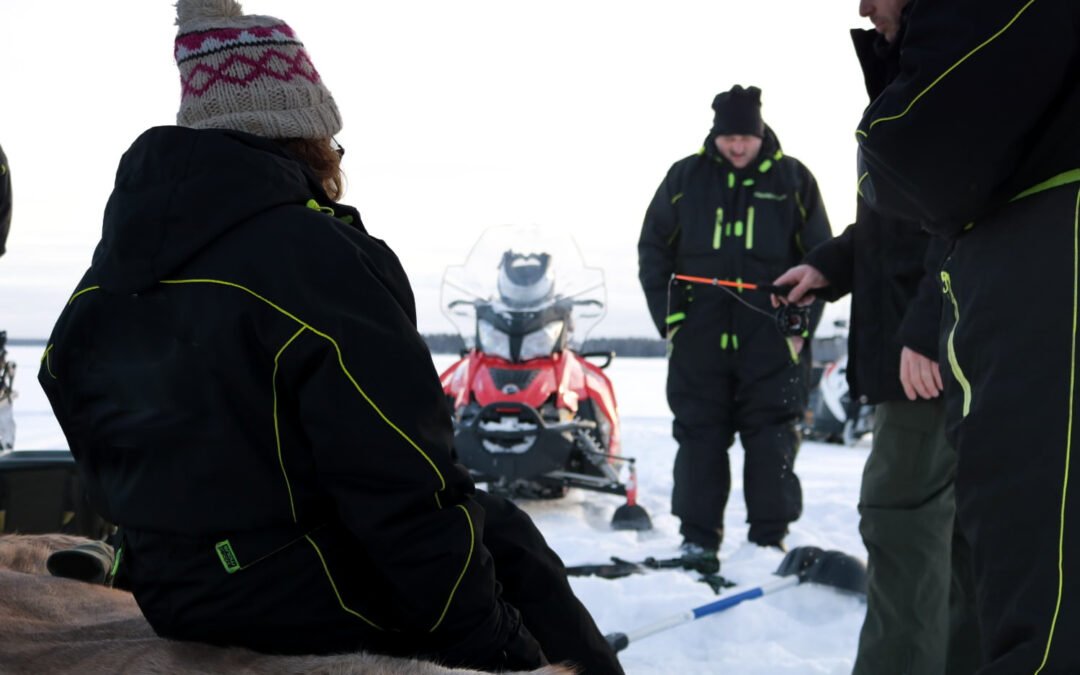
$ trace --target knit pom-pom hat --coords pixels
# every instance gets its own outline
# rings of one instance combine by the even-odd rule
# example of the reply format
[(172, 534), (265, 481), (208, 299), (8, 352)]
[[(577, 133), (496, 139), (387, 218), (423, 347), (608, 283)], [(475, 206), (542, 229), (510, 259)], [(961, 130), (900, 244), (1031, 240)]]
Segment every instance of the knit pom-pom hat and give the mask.
[(176, 3), (178, 32), (175, 42), (175, 59), (180, 71), (181, 99), (177, 120), (179, 126), (238, 130), (269, 138), (330, 138), (342, 128), (340, 115), (332, 96), (322, 82), (303, 45), (286, 23), (274, 17), (244, 14), (239, 3), (234, 0), (180, 0)]

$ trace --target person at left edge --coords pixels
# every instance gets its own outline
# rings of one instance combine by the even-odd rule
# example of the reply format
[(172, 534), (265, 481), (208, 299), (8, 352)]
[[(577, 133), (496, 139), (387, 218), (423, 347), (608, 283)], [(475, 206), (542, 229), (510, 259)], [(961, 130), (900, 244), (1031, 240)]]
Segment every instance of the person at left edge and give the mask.
[(806, 252), (832, 235), (815, 178), (800, 161), (784, 154), (775, 133), (762, 120), (759, 88), (735, 86), (713, 99), (714, 123), (702, 150), (673, 164), (648, 207), (639, 239), (639, 276), (656, 329), (669, 340), (668, 401), (674, 415), (674, 436), (679, 445), (675, 461), (672, 511), (680, 518), (684, 557), (704, 572), (719, 570), (717, 552), (723, 537), (723, 516), (731, 485), (728, 450), (738, 432), (745, 452), (744, 485), (750, 542), (782, 549), (789, 523), (800, 517), (802, 506), (801, 486), (793, 468), (799, 442), (795, 425), (806, 404), (806, 371), (799, 356), (812, 331), (788, 339), (777, 329), (767, 293), (727, 292), (715, 287), (672, 284), (672, 274), (767, 282), (798, 262)]
[(0, 257), (6, 252), (6, 242), (10, 229), (12, 210), (12, 194), (9, 168), (7, 159), (1, 146), (0, 148)]
[(415, 305), (408, 279), (391, 248), (368, 233), (355, 209), (337, 202), (343, 186), (334, 136), (342, 127), (338, 108), (291, 26), (271, 16), (245, 15), (234, 0), (179, 0), (175, 47), (182, 94), (177, 127), (154, 127), (140, 136), (122, 158), (93, 262), (55, 325), (39, 374), (97, 512), (120, 527), (119, 584), (130, 589), (154, 631), (167, 638), (240, 646), (271, 653), (310, 654), (367, 651), (496, 671), (537, 668), (548, 660), (573, 662), (591, 673), (622, 673), (615, 655), (569, 587), (561, 563), (525, 514), (511, 504), (476, 491), (466, 471), (453, 461), (451, 417), (429, 353), (415, 326)]

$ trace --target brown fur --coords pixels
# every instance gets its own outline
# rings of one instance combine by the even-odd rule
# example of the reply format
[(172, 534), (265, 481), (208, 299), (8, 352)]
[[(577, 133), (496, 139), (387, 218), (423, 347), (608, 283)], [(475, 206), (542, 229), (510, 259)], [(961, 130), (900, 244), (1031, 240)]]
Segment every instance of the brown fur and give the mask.
[[(145, 675), (176, 675), (214, 673), (276, 675), (428, 675), (475, 674), (475, 670), (446, 668), (432, 663), (360, 653), (335, 656), (270, 656), (242, 649), (172, 641), (157, 637), (142, 616), (131, 594), (114, 589), (46, 575), (45, 560), (49, 553), (86, 541), (64, 535), (0, 535), (0, 672), (9, 675), (34, 675), (41, 673), (80, 675), (132, 674)], [(556, 665), (534, 671), (535, 675), (572, 675), (573, 671)]]

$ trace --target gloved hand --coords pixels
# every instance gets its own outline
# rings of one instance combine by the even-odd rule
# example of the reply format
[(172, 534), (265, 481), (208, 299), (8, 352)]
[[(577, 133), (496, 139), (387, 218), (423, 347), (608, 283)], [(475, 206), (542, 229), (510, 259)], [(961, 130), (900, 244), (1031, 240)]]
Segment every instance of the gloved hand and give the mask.
[(549, 663), (539, 644), (523, 624), (519, 624), (519, 628), (506, 643), (502, 651), (502, 661), (494, 671), (530, 670), (538, 668)]

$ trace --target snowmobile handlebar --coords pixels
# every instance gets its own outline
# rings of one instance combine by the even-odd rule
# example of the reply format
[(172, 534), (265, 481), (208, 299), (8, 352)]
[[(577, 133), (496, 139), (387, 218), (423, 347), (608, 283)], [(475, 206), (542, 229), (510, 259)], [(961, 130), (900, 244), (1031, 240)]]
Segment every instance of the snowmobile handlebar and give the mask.
[(580, 352), (579, 355), (585, 359), (604, 359), (603, 363), (593, 364), (602, 369), (606, 369), (612, 362), (616, 355), (616, 351), (593, 351), (589, 352)]
[[(556, 298), (550, 305), (564, 305), (568, 304), (574, 306), (593, 306), (599, 308), (604, 307), (604, 302), (595, 298), (583, 299), (561, 298)], [(480, 298), (472, 299), (457, 299), (452, 301), (447, 304), (447, 309), (454, 309), (458, 307), (465, 306), (479, 307), (493, 304), (493, 300), (487, 300)]]

